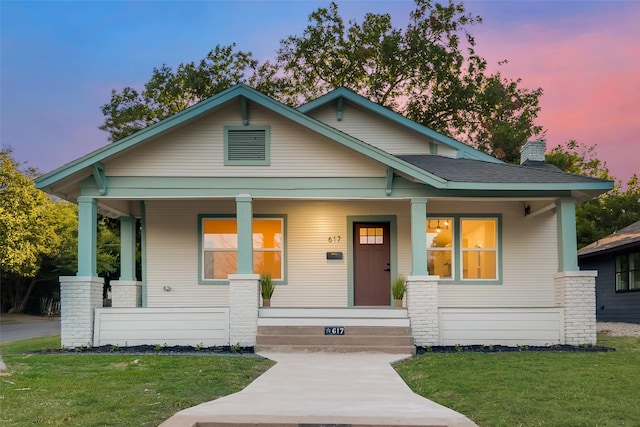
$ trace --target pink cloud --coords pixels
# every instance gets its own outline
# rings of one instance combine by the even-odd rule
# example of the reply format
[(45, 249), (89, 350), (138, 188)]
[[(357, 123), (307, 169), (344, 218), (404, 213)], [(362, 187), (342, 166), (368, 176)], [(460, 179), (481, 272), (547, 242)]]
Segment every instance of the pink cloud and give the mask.
[(613, 176), (626, 182), (633, 173), (640, 173), (640, 66), (640, 56), (637, 50), (640, 45), (640, 7), (624, 16), (603, 15), (573, 18), (571, 22), (555, 23), (540, 21), (502, 31), (494, 27), (477, 35), (479, 53), (488, 60), (493, 71), (498, 70), (497, 61), (506, 58), (510, 62), (499, 69), (509, 78), (522, 78), (522, 86), (529, 88), (542, 87), (544, 91), (538, 123), (547, 129), (548, 148), (574, 139), (589, 146), (597, 144), (597, 153), (600, 159), (606, 162)]

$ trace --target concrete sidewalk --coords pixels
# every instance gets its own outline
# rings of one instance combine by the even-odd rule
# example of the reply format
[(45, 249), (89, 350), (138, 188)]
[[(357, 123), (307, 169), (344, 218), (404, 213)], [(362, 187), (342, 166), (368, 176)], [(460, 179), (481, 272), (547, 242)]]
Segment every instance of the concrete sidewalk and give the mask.
[(412, 392), (389, 364), (408, 356), (402, 356), (379, 353), (264, 353), (264, 357), (277, 361), (276, 365), (240, 392), (181, 411), (163, 423), (160, 427), (222, 426), (263, 425), (278, 426), (309, 424), (316, 425), (383, 426), (477, 426), (473, 422), (459, 413), (421, 397)]

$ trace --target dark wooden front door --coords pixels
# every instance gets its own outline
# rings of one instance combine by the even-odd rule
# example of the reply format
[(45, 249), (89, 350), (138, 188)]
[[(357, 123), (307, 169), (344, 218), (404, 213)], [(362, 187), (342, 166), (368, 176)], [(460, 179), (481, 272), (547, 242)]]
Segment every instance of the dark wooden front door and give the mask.
[(354, 223), (354, 306), (388, 306), (390, 302), (390, 230), (389, 223)]

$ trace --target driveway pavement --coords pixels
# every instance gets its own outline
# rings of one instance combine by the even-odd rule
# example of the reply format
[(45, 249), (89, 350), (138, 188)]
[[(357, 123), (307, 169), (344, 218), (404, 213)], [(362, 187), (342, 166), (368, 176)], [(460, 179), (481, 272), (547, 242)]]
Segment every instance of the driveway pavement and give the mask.
[(163, 423), (160, 427), (223, 426), (253, 426), (258, 425), (281, 426), (320, 425), (382, 426), (441, 426), (472, 427), (477, 425), (463, 415), (413, 393), (391, 366), (392, 362), (408, 356), (402, 356), (379, 353), (265, 353), (264, 356), (278, 363), (240, 392), (181, 411)]
[(56, 335), (60, 335), (60, 317), (53, 316), (49, 317), (43, 316), (36, 316), (17, 314), (0, 314), (0, 343), (6, 343), (26, 339), (45, 336)]

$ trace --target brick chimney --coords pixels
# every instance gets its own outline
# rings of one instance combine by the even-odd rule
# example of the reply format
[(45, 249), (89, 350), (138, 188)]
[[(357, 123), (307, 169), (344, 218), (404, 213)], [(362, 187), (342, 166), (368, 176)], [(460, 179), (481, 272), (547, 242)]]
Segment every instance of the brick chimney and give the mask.
[(546, 145), (545, 141), (528, 141), (525, 145), (521, 147), (520, 152), (521, 157), (520, 162), (521, 165), (534, 165), (537, 163), (544, 163), (545, 159), (545, 153)]

